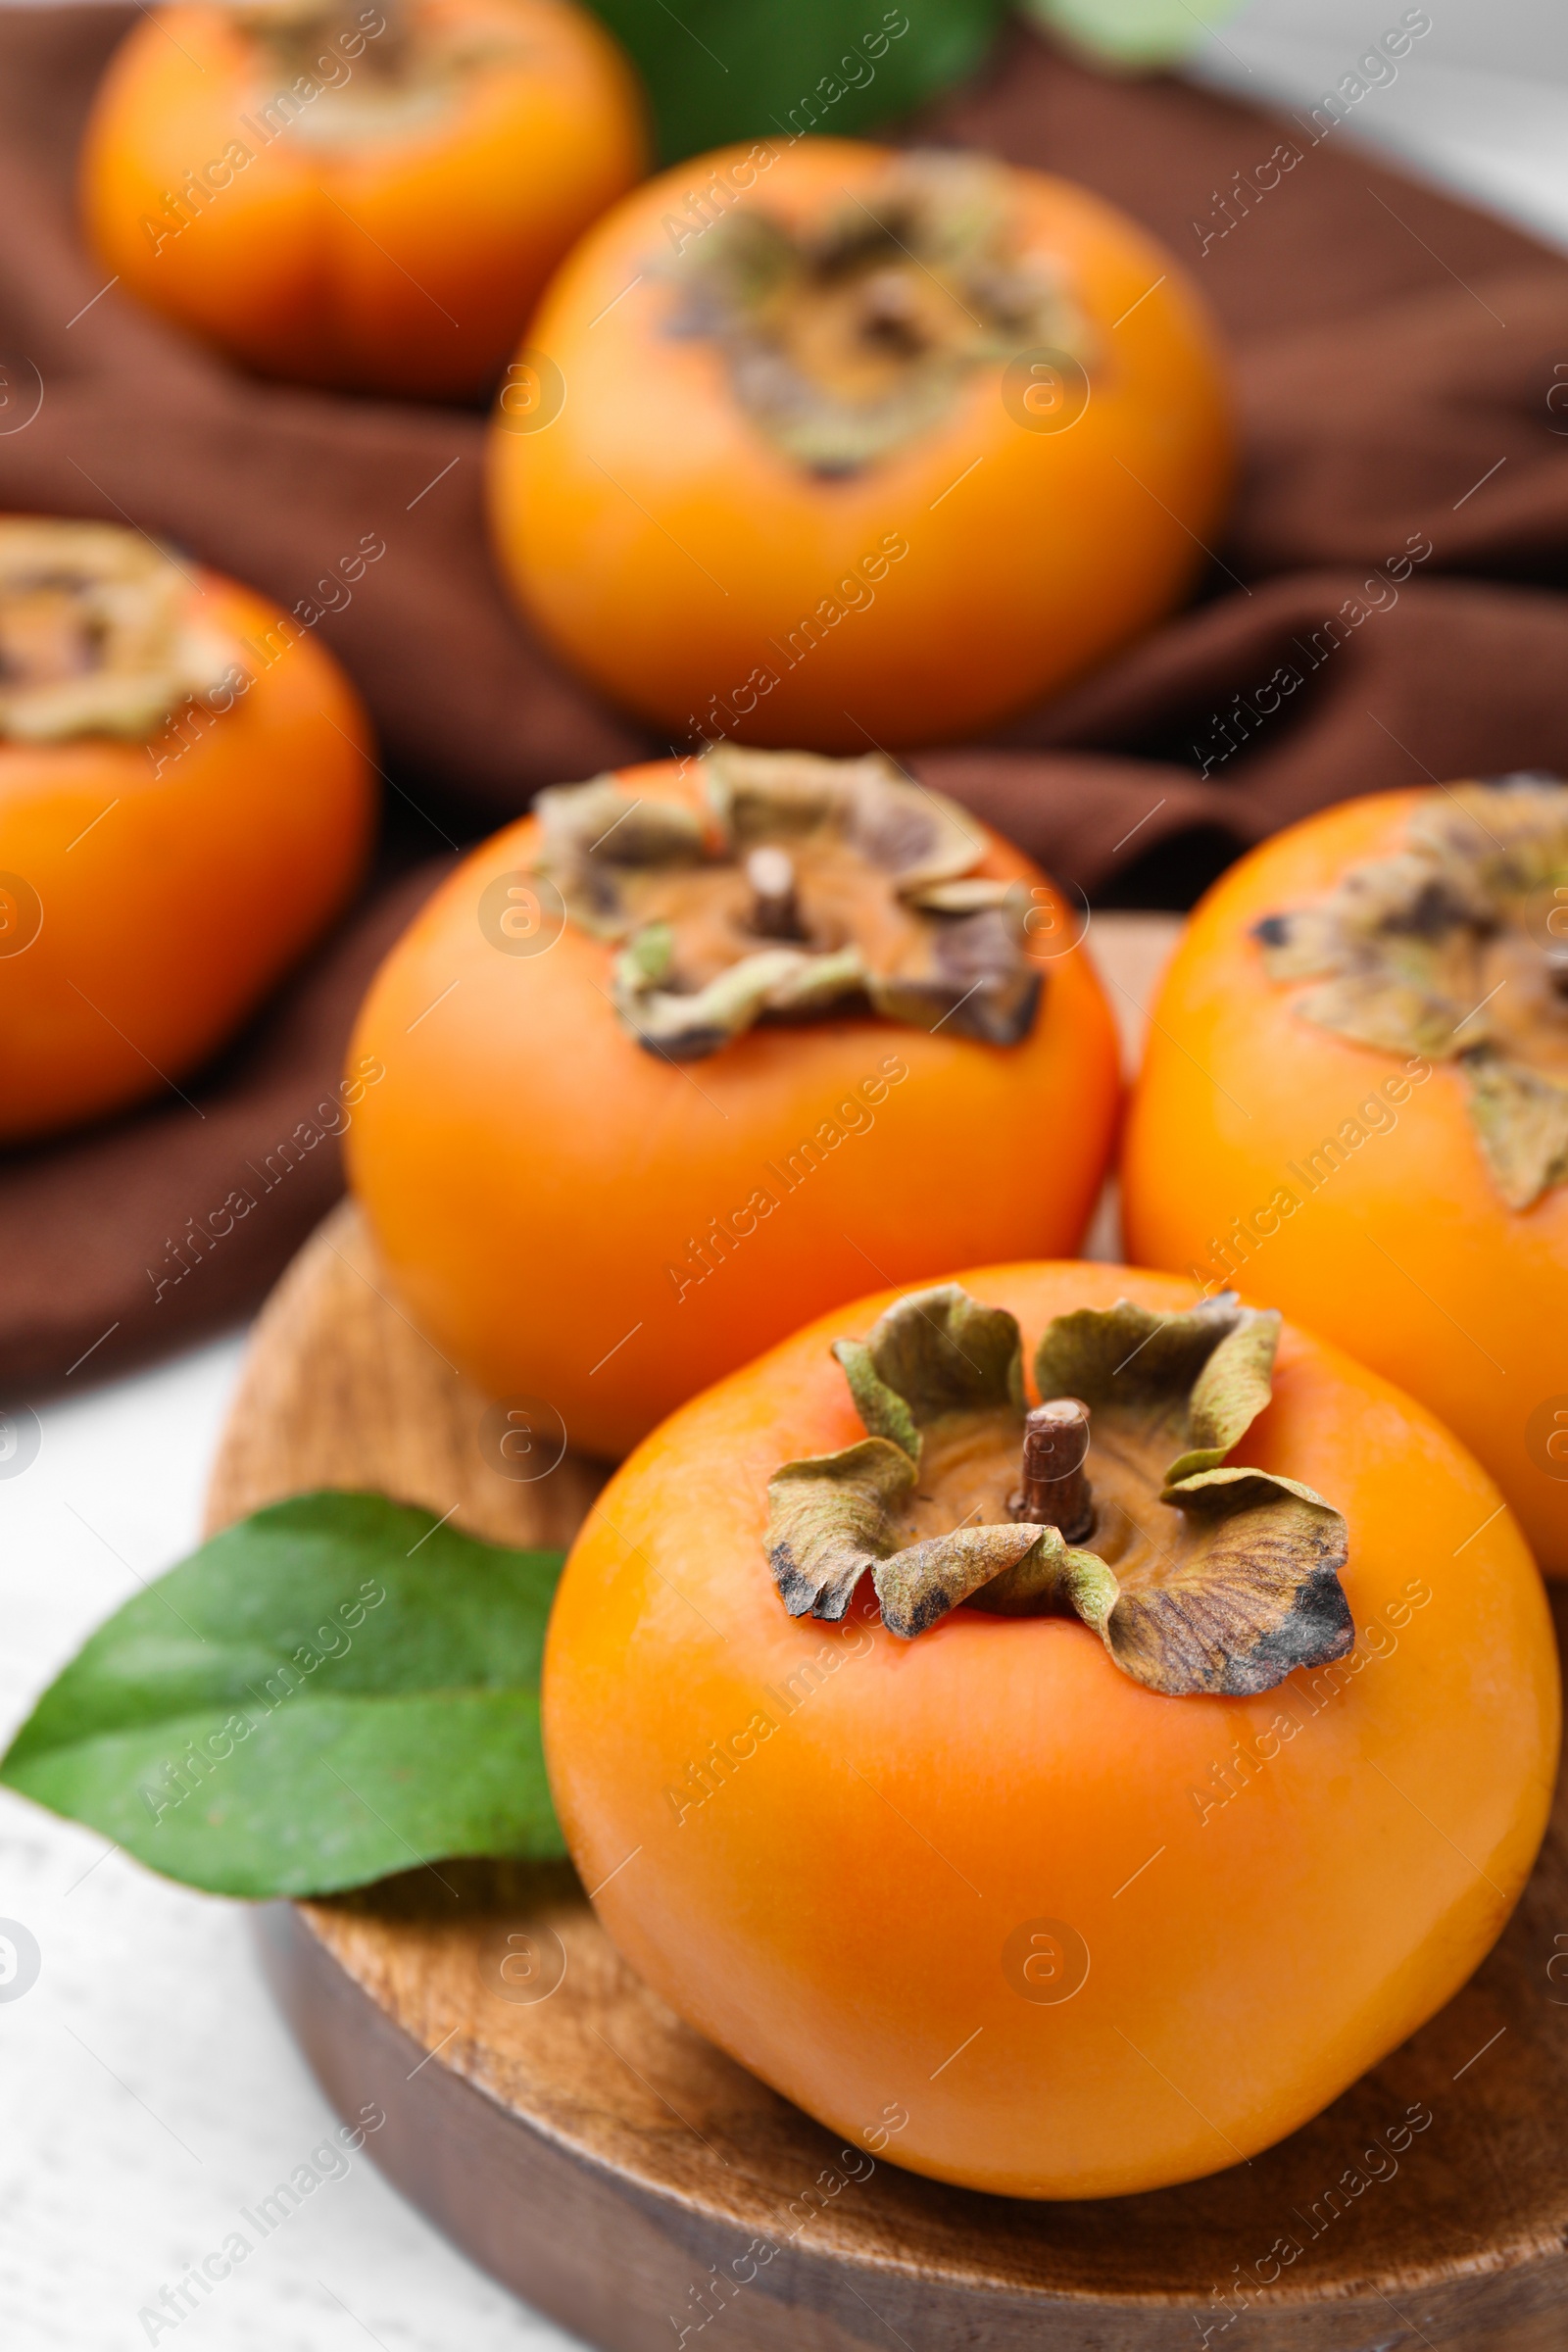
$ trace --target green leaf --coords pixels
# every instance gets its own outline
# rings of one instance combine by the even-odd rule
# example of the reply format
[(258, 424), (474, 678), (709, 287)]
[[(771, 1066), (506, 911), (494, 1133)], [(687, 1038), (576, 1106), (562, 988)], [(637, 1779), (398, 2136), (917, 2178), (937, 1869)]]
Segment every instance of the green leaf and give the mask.
[(278, 1503), (219, 1535), (112, 1616), (45, 1693), (0, 1764), (0, 1781), (59, 1814), (86, 1823), (164, 1875), (211, 1891), (256, 1898), (329, 1893), (446, 1856), (557, 1857), (565, 1851), (546, 1783), (539, 1725), (539, 1674), (545, 1630), (562, 1555), (496, 1547), (376, 1494), (324, 1492)]
[(666, 163), (734, 140), (803, 134), (856, 135), (917, 105), (977, 70), (1006, 10), (1006, 0), (907, 0), (892, 8), (877, 0), (847, 7), (842, 0), (680, 0), (674, 9), (658, 0), (589, 0), (634, 59), (651, 99), (661, 159)]
[(1237, 14), (1243, 0), (1021, 0), (1023, 14), (1102, 63), (1132, 71), (1156, 69), (1176, 64), (1201, 49), (1211, 28)]

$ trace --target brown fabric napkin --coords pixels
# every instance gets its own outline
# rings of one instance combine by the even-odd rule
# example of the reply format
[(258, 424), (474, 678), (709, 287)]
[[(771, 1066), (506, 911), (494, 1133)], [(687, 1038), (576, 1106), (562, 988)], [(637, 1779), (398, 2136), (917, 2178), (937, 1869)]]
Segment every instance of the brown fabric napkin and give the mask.
[(8, 1398), (64, 1385), (68, 1392), (249, 1314), (342, 1190), (341, 1137), (354, 1116), (354, 1091), (339, 1086), (351, 1023), (376, 966), (444, 868), (419, 866), (385, 888), (302, 969), (217, 1071), (171, 1109), (159, 1102), (80, 1138), (8, 1155), (0, 1180), (0, 1336)]
[[(1197, 606), (1061, 699), (980, 747), (928, 753), (914, 764), (1026, 845), (1070, 886), (1107, 902), (1181, 905), (1243, 845), (1337, 798), (1420, 778), (1568, 761), (1568, 414), (1548, 404), (1568, 376), (1568, 264), (1515, 229), (1381, 168), (1319, 121), (1265, 115), (1171, 82), (1100, 78), (1017, 30), (982, 79), (907, 127), (911, 138), (971, 144), (1096, 187), (1163, 237), (1208, 295), (1237, 351), (1247, 461), (1235, 511)], [(581, 776), (652, 747), (532, 643), (499, 592), (484, 544), (478, 416), (256, 386), (108, 290), (74, 236), (72, 188), (78, 127), (102, 65), (135, 11), (74, 7), (0, 11), (0, 356), (18, 385), (42, 377), (43, 407), (24, 430), (0, 433), (0, 507), (129, 520), (291, 605), (367, 530), (386, 539), (387, 557), (322, 629), (368, 700), (379, 733), (395, 819), (375, 891), (220, 1063), (175, 1098), (100, 1129), (0, 1159), (0, 1381), (13, 1395), (95, 1377), (217, 1326), (253, 1306), (339, 1184), (331, 1103), (354, 1008), (371, 969), (442, 864), (409, 870), (414, 857), (488, 829), (548, 781)]]

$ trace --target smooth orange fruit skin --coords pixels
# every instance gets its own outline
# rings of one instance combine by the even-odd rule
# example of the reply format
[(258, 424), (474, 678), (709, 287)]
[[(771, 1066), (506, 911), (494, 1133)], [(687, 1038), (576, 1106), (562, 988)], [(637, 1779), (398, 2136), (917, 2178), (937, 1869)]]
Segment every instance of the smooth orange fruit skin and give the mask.
[(13, 876), (38, 894), (42, 925), (21, 953), (0, 952), (0, 1140), (31, 1139), (164, 1093), (221, 1045), (349, 898), (368, 857), (376, 812), (368, 719), (337, 662), (310, 636), (298, 636), (269, 664), (258, 653), (282, 617), (269, 602), (216, 574), (194, 573), (192, 617), (232, 637), (253, 682), (219, 716), (186, 708), (143, 745), (97, 737), (40, 746), (0, 741), (0, 883), (10, 926)]
[[(221, 7), (197, 3), (162, 8), (128, 32), (105, 75), (86, 133), (80, 180), (84, 225), (100, 261), (138, 298), (266, 374), (327, 386), (433, 397), (469, 397), (496, 377), (549, 274), (583, 228), (647, 169), (642, 98), (618, 46), (594, 17), (563, 0), (420, 0), (418, 15), (441, 24), (524, 30), (527, 53), (475, 74), (458, 104), (386, 139), (318, 143), (291, 125), (268, 143), (263, 110), (288, 85), (252, 69), (250, 47)], [(218, 159), (205, 198), (191, 195), (185, 175)], [(364, 61), (337, 59), (328, 74), (365, 72)], [(183, 196), (186, 225), (165, 200)], [(252, 151), (236, 168), (232, 141)], [(154, 243), (164, 224), (179, 232)]]
[[(628, 707), (666, 725), (758, 744), (849, 752), (960, 736), (1053, 692), (1169, 612), (1189, 586), (1228, 491), (1232, 464), (1229, 402), (1217, 341), (1197, 295), (1169, 254), (1110, 207), (1064, 180), (1011, 172), (1028, 247), (1060, 255), (1095, 336), (1090, 406), (1069, 431), (1024, 430), (1003, 403), (1001, 362), (978, 368), (944, 421), (852, 478), (821, 480), (777, 451), (739, 410), (714, 344), (670, 336), (667, 215), (684, 213), (686, 192), (756, 150), (732, 149), (684, 165), (639, 188), (592, 230), (559, 272), (527, 333), (564, 378), (565, 406), (546, 429), (519, 433), (498, 413), (489, 450), (492, 523), (502, 565), (533, 622), (577, 668)], [(743, 199), (793, 222), (813, 217), (881, 176), (889, 151), (842, 139), (805, 139), (779, 156)], [(797, 657), (789, 636), (827, 598), (857, 605)], [(863, 568), (890, 536), (907, 547), (873, 582)]]
[[(787, 1618), (764, 1563), (765, 1480), (780, 1461), (847, 1446), (862, 1434), (828, 1342), (869, 1329), (888, 1294), (825, 1318), (681, 1410), (616, 1472), (567, 1558), (543, 1666), (544, 1734), (553, 1792), (573, 1858), (613, 1939), (645, 1980), (686, 2021), (852, 2143), (945, 2180), (1013, 2196), (1073, 2198), (1142, 2191), (1205, 2175), (1255, 2154), (1308, 2119), (1446, 2001), (1494, 1942), (1528, 1874), (1548, 1817), (1561, 1690), (1548, 1610), (1524, 1542), (1483, 1470), (1426, 1411), (1333, 1348), (1286, 1326), (1272, 1403), (1237, 1453), (1330, 1494), (1349, 1521), (1347, 1590), (1358, 1631), (1351, 1658), (1250, 1699), (1165, 1698), (1132, 1683), (1078, 1622), (1001, 1619), (963, 1608), (907, 1644), (870, 1621), (834, 1627)], [(1021, 1318), (1027, 1359), (1052, 1314), (1127, 1296), (1162, 1309), (1192, 1303), (1189, 1284), (1102, 1264), (988, 1267), (956, 1279)], [(1015, 1934), (1050, 1921), (1087, 1946), (1088, 1976), (1059, 2003), (1024, 1997)], [(710, 1795), (699, 1803), (690, 1771), (707, 1759)], [(1052, 1985), (1049, 1944), (1033, 1980)]]
[[(1462, 1074), (1438, 1064), (1401, 1105), (1384, 1102), (1371, 1116), (1397, 1122), (1366, 1137), (1314, 1191), (1307, 1157), (1338, 1131), (1404, 1068), (1399, 1056), (1356, 1046), (1300, 1018), (1291, 1007), (1305, 987), (1269, 981), (1250, 928), (1260, 918), (1326, 895), (1349, 866), (1401, 850), (1408, 819), (1424, 794), (1396, 791), (1335, 807), (1275, 837), (1230, 869), (1195, 911), (1158, 996), (1128, 1124), (1122, 1167), (1122, 1210), (1129, 1252), (1219, 1289), (1234, 1265), (1236, 1285), (1326, 1334), (1415, 1395), (1453, 1429), (1498, 1481), (1547, 1574), (1568, 1575), (1568, 1459), (1548, 1470), (1553, 1398), (1568, 1430), (1568, 1188), (1555, 1187), (1524, 1212), (1507, 1207), (1488, 1174), (1469, 1117)], [(1299, 1205), (1272, 1221), (1266, 1213), (1280, 1187), (1296, 1193)], [(1240, 1218), (1253, 1229), (1225, 1258), (1215, 1252)], [(1257, 1233), (1258, 1208), (1277, 1231)]]
[[(572, 1446), (619, 1456), (673, 1407), (833, 1300), (978, 1249), (1072, 1250), (1088, 1224), (1113, 1139), (1121, 1085), (1112, 1019), (1085, 954), (1072, 948), (1047, 960), (1044, 1001), (1028, 1038), (1009, 1050), (863, 1017), (757, 1028), (708, 1058), (679, 1066), (641, 1048), (621, 1027), (608, 999), (613, 948), (568, 925), (546, 954), (503, 955), (480, 930), (477, 903), (492, 880), (532, 860), (539, 831), (525, 818), (483, 844), (433, 898), (383, 964), (363, 1009), (350, 1056), (376, 1054), (387, 1071), (358, 1113), (347, 1143), (350, 1179), (396, 1287), (420, 1327), (490, 1394), (540, 1396), (562, 1416)], [(1070, 912), (1021, 855), (975, 823), (990, 847), (977, 871), (1037, 882), (1046, 941), (1069, 938)], [(630, 791), (696, 795), (669, 761), (624, 772)], [(746, 1213), (760, 1190), (777, 1204)], [(705, 1239), (710, 1273), (690, 1249)]]

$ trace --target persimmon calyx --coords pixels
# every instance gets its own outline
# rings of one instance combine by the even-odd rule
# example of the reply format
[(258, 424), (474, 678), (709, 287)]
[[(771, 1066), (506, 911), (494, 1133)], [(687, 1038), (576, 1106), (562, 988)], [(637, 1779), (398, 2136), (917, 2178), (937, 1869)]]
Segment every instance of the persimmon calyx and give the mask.
[[(1099, 1635), (1115, 1665), (1142, 1685), (1167, 1695), (1254, 1693), (1348, 1651), (1354, 1630), (1339, 1575), (1347, 1557), (1347, 1529), (1340, 1511), (1301, 1482), (1225, 1459), (1270, 1398), (1280, 1317), (1223, 1295), (1183, 1313), (1161, 1314), (1129, 1302), (1058, 1316), (1042, 1336), (1033, 1370), (1047, 1406), (1025, 1413), (1021, 1336), (1015, 1319), (949, 1284), (901, 1298), (864, 1340), (834, 1343), (867, 1436), (841, 1452), (785, 1463), (769, 1481), (768, 1559), (788, 1613), (837, 1621), (868, 1574), (890, 1632), (910, 1640), (963, 1603), (1000, 1615), (1074, 1615)], [(1070, 1439), (1019, 1488), (1019, 1449), (1044, 1413)], [(1051, 1508), (1054, 1488), (1067, 1526), (1015, 1511)], [(1155, 1503), (1174, 1513), (1170, 1526), (1147, 1527)]]
[(567, 913), (580, 928), (618, 945), (611, 991), (620, 1020), (641, 1045), (671, 1059), (695, 1059), (717, 1051), (757, 1023), (866, 1010), (913, 1026), (1010, 1047), (1029, 1033), (1042, 996), (1043, 976), (1027, 955), (1028, 888), (972, 872), (984, 846), (957, 805), (916, 784), (880, 754), (851, 760), (718, 746), (702, 755), (703, 808), (636, 796), (609, 777), (542, 792), (534, 803), (544, 833), (537, 870), (560, 889)]
[(10, 516), (0, 521), (0, 739), (39, 745), (100, 734), (144, 741), (178, 703), (220, 685), (239, 651), (225, 636), (189, 620), (189, 580), (167, 555), (138, 533), (116, 525)]
[[(291, 135), (317, 147), (379, 142), (421, 127), (463, 94), (466, 83), (483, 69), (528, 57), (527, 39), (497, 11), (467, 22), (416, 0), (375, 0), (382, 28), (369, 32), (359, 0), (224, 0), (233, 20), (252, 42), (262, 80), (289, 83), (303, 74), (317, 85), (312, 103), (294, 116)], [(351, 74), (321, 81), (321, 71), (336, 63), (324, 53), (332, 43), (343, 43), (354, 62)]]
[(1269, 976), (1279, 982), (1315, 981), (1294, 1007), (1302, 1017), (1360, 1046), (1457, 1065), (1467, 1079), (1470, 1120), (1490, 1175), (1508, 1207), (1522, 1210), (1568, 1176), (1568, 785), (1527, 773), (1489, 784), (1469, 782), (1434, 795), (1412, 816), (1402, 853), (1350, 869), (1329, 896), (1314, 905), (1269, 916), (1254, 928)]
[(1062, 266), (1020, 250), (1008, 172), (987, 159), (945, 152), (912, 152), (894, 161), (880, 180), (797, 227), (768, 211), (763, 192), (744, 202), (695, 239), (665, 272), (677, 288), (668, 332), (712, 342), (724, 356), (736, 404), (765, 438), (801, 466), (827, 477), (849, 475), (895, 452), (947, 416), (976, 368), (1042, 346), (1085, 360), (1091, 334)]

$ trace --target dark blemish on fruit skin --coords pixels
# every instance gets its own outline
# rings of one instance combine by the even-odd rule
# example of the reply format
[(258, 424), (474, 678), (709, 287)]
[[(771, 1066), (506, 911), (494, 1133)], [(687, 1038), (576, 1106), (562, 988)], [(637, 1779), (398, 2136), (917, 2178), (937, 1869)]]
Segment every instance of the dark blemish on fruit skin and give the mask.
[(1289, 917), (1275, 914), (1263, 918), (1252, 927), (1252, 936), (1260, 945), (1270, 948), (1280, 948), (1288, 943), (1290, 928)]

